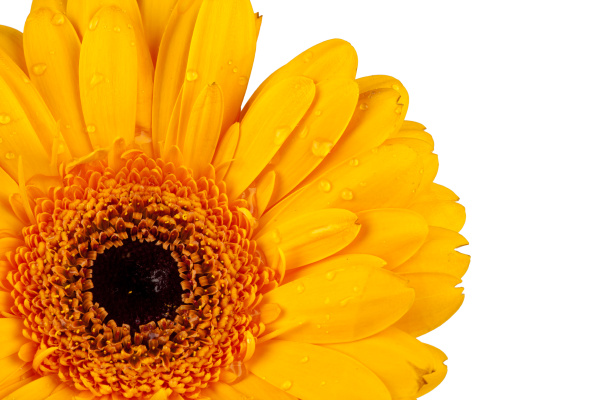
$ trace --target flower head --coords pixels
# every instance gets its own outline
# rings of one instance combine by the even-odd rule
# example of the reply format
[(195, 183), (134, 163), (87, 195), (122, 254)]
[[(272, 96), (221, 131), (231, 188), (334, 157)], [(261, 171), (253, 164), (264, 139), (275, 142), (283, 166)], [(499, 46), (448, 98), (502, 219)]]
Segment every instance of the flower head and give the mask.
[(433, 182), (438, 166), (432, 139), (421, 124), (405, 120), (409, 96), (399, 80), (386, 76), (356, 77), (357, 58), (353, 47), (341, 40), (331, 40), (312, 47), (272, 74), (243, 105), (261, 21), (248, 0), (89, 0), (81, 1), (35, 0), (23, 33), (0, 26), (0, 337), (0, 398), (53, 399), (89, 398), (206, 399), (383, 399), (420, 397), (438, 385), (446, 374), (444, 353), (415, 339), (444, 323), (462, 304), (462, 289), (457, 287), (470, 259), (454, 250), (467, 243), (459, 233), (464, 221), (464, 209), (452, 191)]

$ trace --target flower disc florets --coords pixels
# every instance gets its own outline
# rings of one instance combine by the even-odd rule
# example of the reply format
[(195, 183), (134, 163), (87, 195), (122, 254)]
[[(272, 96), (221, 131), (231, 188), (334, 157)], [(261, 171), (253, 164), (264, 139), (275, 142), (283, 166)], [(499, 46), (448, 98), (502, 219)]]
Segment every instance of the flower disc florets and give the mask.
[[(30, 207), (36, 223), (24, 229), (25, 246), (19, 248), (11, 258), (18, 271), (13, 274), (15, 305), (12, 312), (24, 318), (24, 334), (41, 347), (31, 365), (41, 374), (57, 374), (66, 382), (72, 382), (77, 389), (88, 390), (97, 395), (119, 392), (128, 397), (138, 397), (166, 387), (194, 399), (208, 383), (220, 380), (251, 354), (255, 339), (265, 327), (251, 317), (264, 292), (276, 287), (274, 270), (265, 265), (252, 237), (252, 226), (244, 214), (246, 205), (243, 199), (229, 205), (224, 184), (208, 177), (194, 179), (189, 169), (147, 157), (139, 151), (131, 151), (124, 156), (126, 163), (121, 169), (114, 170), (99, 162), (76, 168), (63, 178), (64, 187), (51, 188), (47, 196), (39, 197)], [(164, 295), (164, 308), (140, 307), (144, 300), (131, 291), (132, 301), (139, 308), (129, 313), (114, 309), (116, 301), (109, 302), (113, 310), (98, 301), (120, 285), (114, 277), (119, 268), (134, 268), (129, 264), (119, 264), (120, 257), (139, 257), (145, 250), (164, 268), (154, 278), (156, 296), (160, 297), (166, 274), (178, 274), (180, 286), (179, 304), (171, 304), (172, 297)], [(169, 259), (168, 254), (176, 271), (168, 271)], [(156, 304), (156, 298), (147, 297), (148, 304)], [(95, 275), (104, 276), (95, 283)], [(121, 320), (116, 322), (111, 313)]]

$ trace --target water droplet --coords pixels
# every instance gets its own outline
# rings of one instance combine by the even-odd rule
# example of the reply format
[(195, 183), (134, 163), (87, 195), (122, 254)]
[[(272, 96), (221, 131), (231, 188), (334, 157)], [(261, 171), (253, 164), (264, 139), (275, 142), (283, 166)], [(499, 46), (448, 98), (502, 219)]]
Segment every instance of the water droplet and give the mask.
[(359, 165), (359, 160), (356, 158), (352, 158), (354, 159), (350, 160), (349, 165), (355, 167)]
[(326, 313), (325, 318), (328, 322), (330, 320), (330, 316), (331, 315), (327, 314)]
[(344, 189), (341, 193), (341, 198), (344, 200), (349, 201), (353, 199), (354, 197), (353, 192), (349, 189)]
[(422, 174), (424, 173), (424, 169), (420, 169), (419, 173)]
[(288, 127), (281, 127), (276, 130), (275, 137), (274, 141), (276, 146), (279, 146), (283, 144), (287, 138), (290, 132), (290, 128)]
[(309, 128), (305, 126), (299, 133), (299, 137), (302, 139), (306, 138), (307, 137), (309, 132)]
[(303, 59), (306, 63), (310, 62), (310, 61), (313, 57), (313, 53), (311, 51), (307, 51), (304, 55)]
[(103, 82), (104, 82), (105, 79), (103, 75), (95, 72), (92, 76), (90, 83), (91, 88), (93, 88), (97, 86), (99, 84)]
[(302, 293), (305, 291), (305, 288), (304, 284), (300, 283), (299, 283), (297, 287), (297, 292), (301, 294)]
[(121, 28), (117, 26), (116, 26), (113, 28), (114, 32), (119, 33), (121, 30)]
[(194, 70), (188, 70), (186, 73), (186, 77), (187, 81), (194, 81), (198, 79), (198, 73)]
[(316, 327), (318, 329), (322, 328), (321, 327), (321, 324), (317, 324)]
[(5, 125), (11, 122), (11, 119), (9, 115), (5, 114), (0, 114), (0, 124)]
[(392, 89), (396, 91), (400, 91), (400, 86), (396, 84), (393, 84), (392, 87)]
[(239, 71), (237, 67), (233, 67), (232, 70), (233, 73), (237, 73)]
[(238, 84), (242, 86), (247, 84), (248, 82), (248, 78), (244, 76), (240, 76), (238, 79)]
[(309, 361), (309, 357), (307, 356), (303, 357), (300, 361), (300, 363), (307, 363)]
[(336, 277), (337, 271), (328, 271), (326, 275), (326, 279), (331, 281), (332, 280)]
[(319, 182), (319, 189), (324, 192), (326, 193), (330, 192), (332, 187), (331, 183), (327, 180), (324, 179)]
[(15, 153), (11, 152), (9, 152), (5, 154), (5, 158), (9, 160), (12, 160), (16, 158), (16, 157)]
[(23, 79), (24, 83), (29, 84), (31, 82), (29, 78), (26, 76), (24, 76)]
[(329, 141), (325, 141), (315, 140), (313, 143), (312, 148), (312, 152), (315, 156), (323, 158), (329, 154), (333, 146), (333, 143)]
[(93, 125), (88, 125), (86, 128), (87, 132), (90, 133), (94, 133), (96, 131), (96, 127)]
[(96, 17), (91, 20), (89, 24), (89, 30), (93, 31), (94, 30), (97, 28), (99, 21), (100, 20)]
[(345, 307), (353, 297), (349, 297), (347, 298), (346, 298), (340, 301), (340, 305), (341, 307)]
[(314, 113), (317, 117), (322, 115), (322, 111), (320, 110), (316, 110)]
[(323, 381), (319, 384), (322, 386), (323, 386), (327, 383), (324, 381)]
[(368, 109), (369, 107), (367, 103), (363, 103), (360, 105), (360, 109), (364, 111)]
[(0, 140), (0, 144), (3, 143), (3, 139), (1, 137)]
[(281, 389), (285, 391), (289, 390), (292, 386), (292, 382), (290, 381), (286, 381), (281, 385)]
[(282, 239), (280, 231), (276, 229), (277, 230), (274, 230), (272, 234), (272, 238), (274, 243), (278, 244), (282, 242)]
[(128, 24), (127, 28), (128, 26), (128, 29), (133, 29), (133, 25), (132, 24)]
[(395, 110), (395, 113), (398, 114), (402, 114), (403, 110), (403, 105), (399, 105)]
[(40, 64), (35, 64), (32, 69), (34, 74), (40, 76), (44, 74), (47, 68), (47, 65), (44, 63), (38, 63)]
[(131, 41), (133, 42), (130, 42), (130, 46), (133, 47), (137, 46), (136, 45), (135, 41)]
[(65, 20), (64, 15), (60, 13), (58, 13), (54, 15), (51, 21), (52, 24), (56, 26), (59, 26), (64, 24)]
[(233, 63), (233, 60), (229, 60), (228, 63), (230, 65), (234, 64)]

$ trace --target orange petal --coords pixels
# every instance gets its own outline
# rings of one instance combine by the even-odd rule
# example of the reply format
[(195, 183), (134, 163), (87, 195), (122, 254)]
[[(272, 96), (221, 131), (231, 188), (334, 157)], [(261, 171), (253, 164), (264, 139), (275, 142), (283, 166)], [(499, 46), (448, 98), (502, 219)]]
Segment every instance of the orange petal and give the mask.
[(274, 386), (264, 380), (259, 378), (255, 374), (250, 373), (242, 380), (232, 385), (235, 389), (247, 397), (245, 399), (252, 398), (268, 400), (297, 400), (297, 398)]
[(0, 51), (4, 52), (23, 72), (27, 73), (27, 66), (25, 60), (23, 48), (23, 34), (17, 30), (8, 26), (0, 25)]
[(438, 184), (433, 184), (414, 199), (412, 203), (408, 208), (421, 214), (427, 221), (429, 225), (452, 230), (456, 232), (460, 231), (464, 225), (466, 220), (466, 214), (464, 206), (456, 202), (459, 198), (450, 190)]

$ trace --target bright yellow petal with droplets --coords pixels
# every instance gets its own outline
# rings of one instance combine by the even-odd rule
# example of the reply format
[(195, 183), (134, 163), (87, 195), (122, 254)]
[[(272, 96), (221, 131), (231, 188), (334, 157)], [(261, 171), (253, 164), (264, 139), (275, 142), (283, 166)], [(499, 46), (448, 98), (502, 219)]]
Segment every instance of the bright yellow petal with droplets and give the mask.
[(398, 92), (392, 89), (386, 89), (364, 93), (360, 95), (354, 114), (343, 135), (323, 161), (304, 182), (310, 182), (326, 171), (357, 154), (380, 145), (395, 131), (399, 129), (403, 120), (402, 107), (397, 104)]
[(186, 76), (189, 85), (184, 86), (181, 111), (182, 125), (185, 129), (187, 125), (187, 120), (196, 98), (206, 85), (216, 82), (222, 89), (224, 105), (223, 124), (223, 130), (227, 129), (230, 125), (238, 120), (241, 104), (244, 97), (253, 63), (256, 49), (256, 18), (249, 0), (204, 0), (199, 12), (191, 42), (187, 65)]
[(137, 55), (137, 90), (136, 123), (139, 131), (147, 132), (151, 130), (152, 104), (153, 81), (154, 67), (153, 63), (144, 35), (144, 30), (141, 16), (136, 0), (82, 0), (85, 5), (82, 18), (85, 25), (89, 31), (96, 25), (96, 20), (93, 16), (104, 7), (114, 7), (120, 9), (126, 14), (128, 21), (127, 25), (114, 29), (122, 29), (133, 30), (135, 36), (135, 40), (130, 42), (135, 47)]
[(67, 0), (32, 0), (31, 12), (32, 12), (42, 8), (48, 8), (53, 9), (64, 14), (66, 13), (66, 8)]
[(215, 166), (218, 180), (223, 180), (228, 171), (236, 151), (240, 138), (240, 123), (234, 123), (227, 131), (219, 142), (213, 158), (212, 164)]
[(156, 64), (152, 118), (152, 132), (153, 145), (155, 154), (160, 154), (160, 143), (165, 141), (172, 115), (184, 81), (190, 44), (198, 12), (203, 0), (181, 1), (176, 6), (167, 24), (160, 47)]
[(460, 231), (464, 225), (466, 220), (466, 214), (464, 206), (455, 202), (460, 199), (449, 189), (437, 184), (431, 184), (427, 189), (414, 199), (412, 203), (408, 208), (417, 212), (424, 216), (429, 225), (452, 230), (456, 232)]
[(0, 51), (2, 51), (23, 71), (27, 74), (27, 66), (25, 60), (23, 48), (23, 34), (17, 30), (7, 26), (0, 25)]
[(211, 384), (206, 388), (202, 390), (202, 396), (207, 396), (211, 400), (246, 400), (246, 396), (241, 393), (229, 385), (220, 382), (216, 382)]
[(361, 94), (373, 91), (380, 89), (392, 89), (399, 93), (399, 97), (403, 100), (406, 107), (408, 106), (408, 93), (402, 83), (397, 79), (393, 77), (384, 75), (373, 75), (356, 79), (356, 81), (359, 86)]
[(433, 149), (433, 144), (425, 140), (407, 137), (397, 137), (386, 140), (385, 144), (401, 144), (411, 148), (418, 153), (423, 163), (421, 182), (416, 190), (415, 197), (419, 197), (420, 194), (429, 189), (438, 172), (439, 166), (438, 156), (432, 153)]
[(0, 359), (0, 387), (6, 384), (6, 382), (15, 378), (15, 375), (18, 378), (22, 373), (26, 371), (25, 366), (26, 362), (22, 361), (16, 353), (12, 355)]
[(34, 128), (30, 123), (25, 112), (15, 97), (11, 88), (7, 85), (2, 76), (0, 76), (0, 119), (0, 137), (2, 141), (0, 145), (0, 167), (9, 174), (12, 179), (18, 181), (18, 157), (22, 156), (25, 163), (25, 175), (27, 179), (36, 174), (47, 175), (56, 175), (57, 171), (50, 166), (51, 162), (44, 147), (37, 136)]
[(248, 363), (249, 369), (259, 377), (274, 385), (303, 400), (330, 400), (334, 399), (355, 400), (391, 400), (390, 393), (378, 377), (366, 367), (352, 358), (334, 350), (316, 345), (279, 340), (274, 340), (258, 346), (255, 354)]
[(69, 387), (63, 386), (63, 388), (59, 390), (52, 393), (46, 400), (75, 400), (77, 395), (81, 392), (79, 391)]
[(349, 268), (347, 267), (361, 266), (377, 268), (383, 268), (386, 264), (386, 262), (380, 258), (369, 254), (346, 254), (342, 255), (335, 255), (304, 267), (286, 271), (286, 272), (283, 282), (287, 283), (300, 278), (315, 274), (323, 274), (335, 270)]
[(0, 318), (0, 337), (2, 337), (2, 346), (0, 346), (0, 359), (5, 357), (17, 353), (22, 345), (29, 341), (22, 335), (22, 331), (24, 328), (22, 320), (15, 318)]
[(78, 70), (80, 50), (80, 41), (74, 29), (64, 14), (45, 8), (30, 13), (25, 25), (24, 41), (25, 53), (30, 71), (31, 80), (42, 96), (59, 124), (71, 154), (76, 157), (82, 157), (92, 151), (92, 147), (86, 128), (80, 101), (78, 81)]
[(275, 154), (305, 114), (312, 102), (315, 95), (315, 86), (312, 80), (302, 77), (294, 77), (284, 80), (267, 90), (255, 103), (241, 122), (240, 129), (240, 140), (232, 163), (226, 177), (230, 198), (236, 198), (249, 186)]
[(410, 308), (414, 299), (414, 291), (399, 277), (391, 272), (381, 268), (369, 266), (353, 265), (348, 267), (333, 269), (299, 278), (275, 289), (264, 296), (261, 305), (276, 304), (283, 310), (279, 317), (267, 325), (266, 337), (277, 336), (283, 339), (313, 343), (338, 343), (362, 339), (385, 329), (402, 317)]
[(324, 81), (316, 85), (316, 94), (314, 102), (306, 115), (280, 149), (278, 155), (278, 162), (273, 164), (272, 169), (277, 175), (278, 181), (271, 204), (275, 203), (286, 195), (304, 179), (321, 162), (341, 136), (354, 112), (358, 98), (358, 89), (355, 81), (345, 78)]
[(48, 376), (44, 376), (34, 380), (18, 389), (10, 394), (10, 400), (43, 400), (48, 398), (52, 392), (60, 383), (60, 381), (56, 375), (50, 375)]
[(390, 139), (395, 138), (410, 138), (419, 139), (425, 141), (430, 145), (433, 150), (434, 144), (433, 138), (430, 133), (425, 132), (425, 127), (422, 125), (415, 122), (409, 121), (404, 121), (402, 125), (401, 129), (393, 133), (390, 137)]
[(429, 350), (429, 347), (401, 330), (391, 327), (371, 337), (348, 343), (327, 345), (327, 347), (348, 355), (370, 369), (384, 382), (394, 399), (411, 399), (420, 396), (424, 386), (432, 386), (429, 391), (440, 383), (442, 379), (435, 379), (435, 385), (428, 384), (430, 378), (437, 372), (441, 371), (445, 374), (446, 368), (443, 364), (445, 357), (441, 359), (438, 355)]
[(277, 177), (276, 172), (272, 171), (264, 175), (261, 175), (261, 179), (259, 180), (256, 186), (256, 213), (257, 219), (263, 214), (271, 200), (276, 186), (279, 186), (280, 182), (277, 181)]
[(261, 219), (261, 223), (265, 224), (272, 219), (288, 218), (292, 215), (298, 215), (309, 210), (328, 208), (343, 208), (356, 212), (377, 208), (402, 208), (409, 204), (420, 183), (423, 166), (421, 159), (413, 149), (400, 144), (384, 145), (358, 155), (353, 159), (329, 171), (307, 186), (291, 200), (277, 205), (267, 212)]
[(154, 63), (156, 62), (162, 37), (170, 17), (178, 0), (138, 0), (140, 12), (144, 25), (144, 30), (147, 43)]
[(2, 231), (7, 231), (15, 235), (19, 235), (23, 226), (23, 225), (13, 213), (10, 201), (11, 195), (19, 192), (18, 186), (14, 179), (9, 176), (1, 167), (0, 170), (0, 237), (2, 237)]
[(407, 261), (392, 268), (396, 273), (407, 274), (423, 272), (431, 272), (448, 274), (460, 279), (467, 270), (471, 257), (454, 250), (463, 246), (468, 245), (468, 241), (461, 235), (454, 231), (437, 227), (430, 227), (428, 236), (423, 245), (415, 255)]
[(294, 219), (273, 223), (266, 227), (256, 239), (259, 246), (264, 253), (270, 264), (275, 264), (279, 257), (279, 249), (284, 252), (287, 269), (292, 269), (318, 261), (331, 255), (347, 246), (358, 234), (361, 226), (356, 223), (357, 217), (352, 212), (341, 209), (328, 209), (326, 210), (319, 210), (301, 215)]
[(197, 178), (206, 175), (207, 168), (213, 157), (217, 144), (221, 130), (224, 109), (223, 96), (221, 89), (217, 83), (214, 83), (205, 87), (197, 98), (189, 116), (189, 122), (187, 127), (187, 131), (183, 137), (178, 138), (178, 144), (183, 150), (184, 161), (185, 165), (192, 169)]
[(234, 388), (245, 396), (244, 400), (254, 398), (264, 400), (297, 400), (297, 398), (274, 386), (262, 379), (251, 373), (249, 373), (246, 377), (239, 382), (232, 384), (233, 388)]
[(440, 326), (450, 318), (460, 307), (464, 299), (463, 288), (457, 286), (462, 280), (450, 275), (434, 273), (399, 274), (399, 276), (406, 280), (409, 286), (415, 290), (415, 300), (414, 304), (411, 308), (394, 326), (416, 337), (420, 336), (433, 330)]
[(48, 154), (51, 154), (51, 149), (55, 139), (58, 134), (57, 125), (50, 111), (44, 101), (27, 76), (13, 61), (6, 57), (4, 53), (0, 51), (0, 77), (11, 90), (13, 95), (19, 102), (22, 109), (26, 115), (38, 138)]
[(266, 89), (282, 80), (290, 77), (299, 75), (307, 77), (318, 83), (329, 79), (338, 78), (354, 79), (357, 71), (358, 59), (355, 49), (346, 41), (339, 39), (332, 39), (313, 46), (270, 75), (258, 88), (252, 95), (244, 107), (242, 114), (243, 117), (253, 104)]
[(361, 226), (361, 230), (353, 242), (341, 251), (340, 254), (372, 254), (384, 260), (391, 266), (399, 264), (407, 260), (414, 255), (425, 241), (428, 233), (428, 226), (424, 218), (416, 212), (404, 209), (374, 209), (357, 213), (358, 222)]
[(135, 132), (137, 84), (137, 59), (134, 33), (127, 27), (132, 23), (122, 10), (114, 7), (104, 7), (96, 14), (90, 23), (91, 29), (86, 32), (81, 48), (80, 67), (80, 88), (83, 110), (88, 130), (92, 135), (92, 142), (102, 147), (111, 146), (114, 140), (120, 137), (124, 139), (129, 143), (133, 141)]

